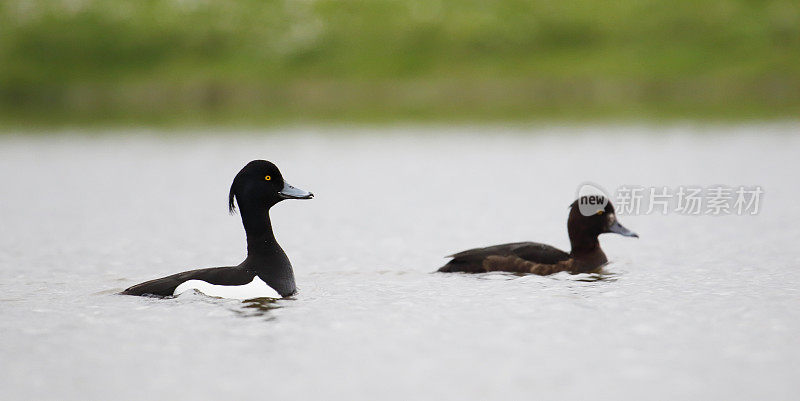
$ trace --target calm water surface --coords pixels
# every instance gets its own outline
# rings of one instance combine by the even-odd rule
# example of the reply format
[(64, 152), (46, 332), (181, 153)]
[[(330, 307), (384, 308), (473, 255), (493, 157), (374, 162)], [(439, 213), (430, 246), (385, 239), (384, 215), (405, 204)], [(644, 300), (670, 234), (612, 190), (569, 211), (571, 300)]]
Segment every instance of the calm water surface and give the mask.
[[(645, 399), (794, 400), (800, 397), (800, 212), (797, 173), (800, 168), (800, 125), (778, 125), (731, 127), (628, 127), (345, 130), (290, 129), (271, 133), (205, 132), (200, 135), (127, 132), (98, 136), (77, 134), (0, 137), (0, 244), (0, 381), (5, 399), (254, 399), (469, 399), (504, 398), (641, 400)], [(446, 261), (443, 256), (466, 248), (522, 240), (542, 241), (567, 249), (566, 216), (578, 185), (589, 180), (602, 186), (761, 185), (765, 191), (758, 216), (620, 215), (621, 222), (641, 235), (639, 240), (610, 235), (600, 238), (611, 262), (602, 276), (447, 275), (430, 273)], [(114, 295), (137, 282), (192, 268), (236, 264), (245, 256), (240, 218), (226, 214), (227, 194), (231, 179), (246, 162), (257, 157), (275, 161), (293, 185), (316, 192), (315, 200), (282, 202), (271, 211), (276, 235), (294, 264), (300, 291), (294, 298), (270, 303), (244, 303), (189, 294), (169, 301)]]

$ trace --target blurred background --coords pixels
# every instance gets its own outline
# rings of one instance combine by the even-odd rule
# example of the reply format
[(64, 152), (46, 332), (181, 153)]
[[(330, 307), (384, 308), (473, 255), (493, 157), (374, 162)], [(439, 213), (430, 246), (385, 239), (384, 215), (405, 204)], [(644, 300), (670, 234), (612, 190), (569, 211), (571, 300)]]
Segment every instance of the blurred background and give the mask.
[[(0, 0), (0, 341), (0, 384), (6, 400), (138, 400), (148, 393), (175, 399), (476, 399), (719, 400), (799, 400), (800, 262), (797, 251), (800, 192), (795, 172), (800, 169), (800, 1), (791, 0)], [(536, 240), (568, 251), (567, 215), (580, 185), (588, 182), (612, 192), (621, 187), (755, 187), (764, 190), (758, 215), (619, 214), (640, 239), (604, 235), (600, 241), (611, 262), (602, 274), (536, 276), (433, 274), (453, 252), (502, 243)], [(280, 203), (270, 213), (276, 236), (294, 266), (299, 292), (293, 298), (264, 303), (244, 303), (192, 294), (166, 300), (123, 296), (117, 292), (139, 282), (195, 268), (238, 265), (246, 251), (240, 218), (227, 213), (228, 190), (235, 174), (251, 159), (271, 159), (293, 185), (316, 193), (313, 200)]]
[(223, 124), (263, 126), (291, 122), (506, 121), (542, 120), (719, 119), (726, 120), (796, 118), (800, 109), (800, 7), (796, 0), (704, 0), (698, 1), (618, 0), (609, 2), (524, 0), (362, 0), (214, 1), (192, 0), (5, 0), (0, 3), (0, 118), (8, 125), (116, 125)]

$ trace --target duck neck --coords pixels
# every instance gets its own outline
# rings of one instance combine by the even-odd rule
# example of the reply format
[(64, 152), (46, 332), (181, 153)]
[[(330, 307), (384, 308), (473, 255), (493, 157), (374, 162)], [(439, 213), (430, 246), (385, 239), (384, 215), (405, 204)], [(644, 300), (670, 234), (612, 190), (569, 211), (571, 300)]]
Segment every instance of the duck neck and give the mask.
[(581, 236), (576, 238), (571, 236), (570, 238), (571, 246), (571, 255), (579, 255), (590, 254), (598, 251), (602, 253), (597, 236)]
[(274, 236), (269, 215), (269, 210), (272, 205), (240, 205), (240, 211), (247, 238), (247, 257), (239, 266), (257, 273), (259, 278), (263, 280), (269, 286), (274, 289), (282, 296), (288, 296), (295, 293), (296, 289), (292, 267), (285, 253), (277, 242)]
[(582, 236), (570, 236), (571, 248), (570, 256), (576, 261), (576, 265), (577, 271), (582, 271), (589, 272), (593, 271), (607, 263), (607, 258), (600, 246), (597, 235), (586, 235)]
[(267, 253), (274, 249), (277, 244), (272, 228), (269, 213), (270, 206), (244, 204), (246, 205), (240, 205), (240, 212), (247, 239), (247, 249), (248, 255), (254, 255)]

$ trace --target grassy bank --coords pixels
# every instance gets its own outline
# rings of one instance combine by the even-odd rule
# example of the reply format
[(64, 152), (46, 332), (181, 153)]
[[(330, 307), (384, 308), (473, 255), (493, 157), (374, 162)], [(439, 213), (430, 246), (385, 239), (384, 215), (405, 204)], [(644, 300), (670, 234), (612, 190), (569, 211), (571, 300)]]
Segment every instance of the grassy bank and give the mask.
[(501, 120), (596, 118), (796, 118), (800, 109), (800, 6), (795, 0), (758, 2), (725, 0), (686, 1), (626, 0), (603, 2), (580, 0), (566, 2), (502, 0), (498, 1), (312, 0), (219, 2), (147, 0), (65, 1), (7, 0), (0, 4), (0, 116), (6, 123), (65, 124), (132, 122), (137, 123), (269, 123), (279, 121)]

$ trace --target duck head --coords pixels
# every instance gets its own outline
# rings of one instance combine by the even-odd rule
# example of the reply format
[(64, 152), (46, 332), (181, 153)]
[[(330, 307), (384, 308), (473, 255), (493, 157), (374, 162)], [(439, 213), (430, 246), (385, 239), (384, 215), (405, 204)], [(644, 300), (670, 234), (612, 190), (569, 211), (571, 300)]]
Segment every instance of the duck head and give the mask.
[(570, 205), (571, 209), (568, 221), (568, 230), (570, 239), (574, 248), (577, 246), (581, 247), (590, 243), (596, 243), (598, 235), (605, 233), (614, 233), (629, 237), (639, 237), (636, 233), (621, 225), (617, 219), (614, 207), (606, 198), (599, 197), (582, 196)]
[(294, 187), (285, 181), (277, 166), (267, 160), (255, 160), (248, 163), (235, 177), (229, 192), (229, 210), (232, 214), (236, 208), (235, 199), (241, 209), (244, 204), (268, 208), (285, 199), (313, 199), (313, 193)]

